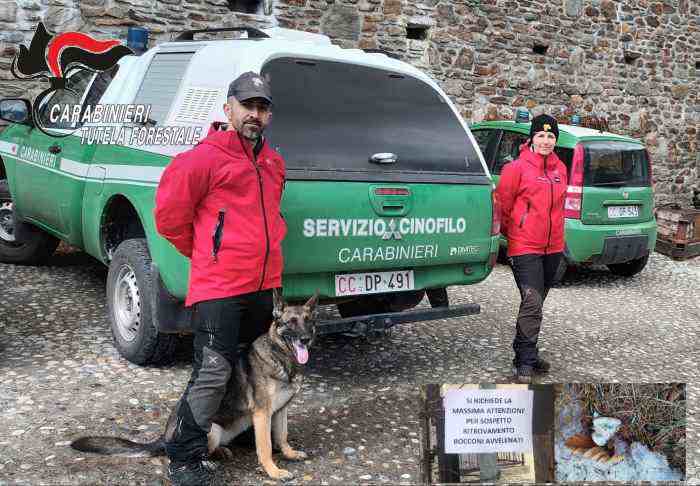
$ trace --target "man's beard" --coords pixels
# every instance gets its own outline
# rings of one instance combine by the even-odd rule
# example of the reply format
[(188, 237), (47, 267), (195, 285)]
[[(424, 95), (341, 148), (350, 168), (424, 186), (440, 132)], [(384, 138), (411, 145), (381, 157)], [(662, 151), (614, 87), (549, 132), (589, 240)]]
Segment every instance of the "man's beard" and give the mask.
[(240, 131), (243, 137), (254, 143), (256, 143), (262, 137), (263, 127), (259, 125), (244, 123), (241, 127)]

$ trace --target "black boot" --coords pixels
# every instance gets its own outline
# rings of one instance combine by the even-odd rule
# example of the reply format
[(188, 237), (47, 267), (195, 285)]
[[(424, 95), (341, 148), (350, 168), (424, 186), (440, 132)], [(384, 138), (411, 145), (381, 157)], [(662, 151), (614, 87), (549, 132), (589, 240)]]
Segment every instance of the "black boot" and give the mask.
[[(551, 366), (549, 362), (539, 357), (538, 357), (534, 365), (527, 367), (531, 368), (534, 374), (546, 374), (550, 370)], [(513, 373), (516, 374), (519, 367), (516, 364), (515, 357), (512, 362)]]
[(216, 469), (216, 464), (205, 459), (194, 462), (182, 463), (171, 463), (168, 468), (168, 477), (174, 486), (212, 486)]
[(535, 372), (533, 366), (522, 365), (514, 368), (514, 374), (515, 378), (518, 383), (527, 384), (532, 383)]
[(536, 362), (534, 366), (533, 367), (534, 372), (538, 374), (545, 374), (549, 372), (551, 366), (549, 362), (543, 359), (538, 357)]

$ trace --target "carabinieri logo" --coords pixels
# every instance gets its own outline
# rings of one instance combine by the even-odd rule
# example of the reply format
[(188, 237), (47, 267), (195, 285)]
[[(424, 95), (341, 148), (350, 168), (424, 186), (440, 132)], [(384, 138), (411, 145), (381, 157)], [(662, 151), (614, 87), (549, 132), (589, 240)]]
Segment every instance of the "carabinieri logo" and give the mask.
[(98, 72), (106, 71), (114, 67), (121, 58), (134, 52), (128, 47), (123, 45), (117, 40), (100, 41), (80, 32), (68, 32), (53, 36), (47, 31), (43, 23), (39, 23), (28, 49), (23, 45), (19, 46), (19, 52), (12, 61), (11, 72), (17, 79), (34, 79), (41, 78), (48, 79), (50, 87), (39, 94), (33, 103), (32, 116), (38, 128), (45, 134), (56, 137), (65, 137), (71, 133), (61, 134), (48, 132), (42, 122), (38, 109), (43, 100), (60, 90), (68, 91), (77, 97), (77, 93), (66, 86), (66, 74), (76, 69)]

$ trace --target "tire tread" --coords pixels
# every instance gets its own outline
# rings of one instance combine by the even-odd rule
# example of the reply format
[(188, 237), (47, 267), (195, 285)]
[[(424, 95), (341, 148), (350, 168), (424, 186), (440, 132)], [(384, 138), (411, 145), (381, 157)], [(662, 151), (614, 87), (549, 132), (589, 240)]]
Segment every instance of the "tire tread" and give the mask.
[(113, 290), (112, 283), (117, 266), (110, 265), (107, 287), (107, 296), (110, 319), (115, 345), (124, 357), (135, 364), (144, 365), (158, 365), (165, 364), (171, 361), (173, 357), (177, 340), (175, 336), (170, 335), (159, 332), (157, 323), (153, 322), (153, 315), (151, 294), (153, 287), (153, 280), (152, 261), (145, 238), (136, 238), (123, 241), (117, 248), (111, 262), (118, 262), (124, 259), (132, 266), (137, 275), (137, 280), (144, 280), (144, 288), (140, 288), (141, 302), (142, 330), (138, 338), (141, 342), (137, 350), (126, 350), (120, 344), (113, 326), (112, 307), (110, 301)]
[(623, 263), (619, 264), (608, 264), (607, 266), (613, 274), (625, 277), (631, 277), (639, 273), (644, 269), (648, 262), (649, 254), (640, 258)]
[[(59, 239), (34, 226), (31, 226), (31, 239), (16, 246), (0, 241), (0, 262), (14, 264), (37, 265), (44, 263), (53, 255), (60, 242)], [(0, 200), (12, 199), (9, 189), (8, 181), (5, 178), (0, 181)]]

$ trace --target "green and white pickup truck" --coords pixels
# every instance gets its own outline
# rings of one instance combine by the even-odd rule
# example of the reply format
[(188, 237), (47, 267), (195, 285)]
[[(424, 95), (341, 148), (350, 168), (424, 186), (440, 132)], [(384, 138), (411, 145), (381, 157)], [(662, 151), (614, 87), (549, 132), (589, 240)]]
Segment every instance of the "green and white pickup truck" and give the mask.
[(270, 78), (275, 102), (273, 121), (266, 135), (287, 161), (287, 180), (282, 207), (288, 230), (284, 246), (284, 296), (289, 300), (303, 300), (318, 290), (326, 304), (337, 304), (342, 318), (319, 322), (319, 332), (358, 332), (386, 328), (399, 323), (478, 313), (476, 304), (414, 309), (429, 289), (480, 282), (491, 273), (498, 247), (498, 223), (493, 211), (493, 186), (481, 153), (458, 110), (435, 82), (414, 67), (385, 55), (336, 47), (324, 36), (274, 28), (263, 31), (241, 27), (247, 37), (222, 40), (193, 40), (198, 31), (189, 31), (138, 56), (125, 56), (114, 69), (98, 74), (79, 69), (68, 76), (67, 86), (73, 93), (59, 91), (38, 107), (38, 116), (46, 123), (66, 106), (79, 105), (79, 112), (130, 103), (148, 108), (148, 119), (143, 123), (109, 125), (90, 120), (83, 124), (57, 119), (50, 136), (37, 129), (28, 99), (0, 100), (0, 117), (13, 122), (0, 135), (0, 261), (8, 263), (40, 263), (52, 254), (60, 240), (80, 248), (109, 267), (106, 296), (115, 344), (125, 358), (139, 364), (159, 362), (170, 356), (177, 334), (190, 331), (190, 311), (182, 305), (187, 288), (189, 261), (156, 232), (152, 214), (155, 190), (162, 172), (174, 155), (191, 147), (182, 139), (158, 144), (146, 137), (102, 138), (96, 143), (95, 134), (129, 128), (134, 134), (163, 128), (205, 133), (212, 122), (225, 120), (222, 108), (228, 82), (243, 71), (257, 71)]

